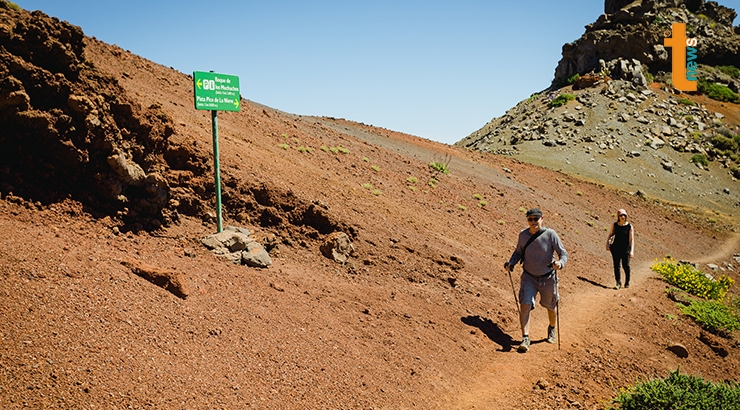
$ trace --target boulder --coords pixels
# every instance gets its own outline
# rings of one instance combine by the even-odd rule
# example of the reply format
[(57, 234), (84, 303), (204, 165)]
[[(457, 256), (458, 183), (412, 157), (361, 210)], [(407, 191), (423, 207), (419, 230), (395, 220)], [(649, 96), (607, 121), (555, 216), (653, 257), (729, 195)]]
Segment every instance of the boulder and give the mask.
[(272, 262), (271, 258), (262, 245), (255, 241), (248, 243), (247, 249), (241, 252), (241, 260), (243, 264), (252, 267), (266, 268), (270, 266)]
[(354, 248), (348, 235), (342, 232), (333, 232), (327, 236), (320, 248), (321, 253), (326, 257), (343, 264), (346, 263), (350, 255), (354, 252)]

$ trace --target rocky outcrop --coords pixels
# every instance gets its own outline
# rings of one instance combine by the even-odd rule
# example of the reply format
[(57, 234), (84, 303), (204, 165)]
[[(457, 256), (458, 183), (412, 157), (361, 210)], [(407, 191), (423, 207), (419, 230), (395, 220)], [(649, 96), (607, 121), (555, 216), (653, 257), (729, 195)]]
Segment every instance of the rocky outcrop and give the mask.
[[(178, 218), (177, 204), (191, 192), (172, 192), (167, 176), (170, 166), (165, 157), (177, 160), (179, 147), (170, 145), (169, 139), (174, 133), (174, 126), (170, 118), (156, 104), (146, 108), (140, 106), (131, 99), (115, 79), (100, 72), (85, 56), (85, 37), (81, 28), (48, 16), (39, 11), (31, 13), (13, 8), (9, 3), (0, 1), (0, 137), (0, 193), (12, 193), (47, 203), (68, 197), (81, 201), (92, 210), (118, 217), (134, 229), (155, 228), (175, 222)], [(208, 171), (207, 162), (188, 155), (193, 170), (203, 173)]]
[(248, 229), (230, 226), (226, 226), (222, 232), (206, 236), (201, 239), (201, 243), (219, 257), (232, 263), (246, 265), (251, 267), (268, 268), (272, 263), (272, 259), (262, 245), (250, 237), (251, 233)]
[(658, 75), (661, 71), (670, 73), (671, 63), (668, 51), (664, 45), (664, 38), (670, 34), (671, 24), (675, 22), (686, 23), (688, 28), (687, 36), (697, 38), (698, 61), (703, 64), (740, 66), (740, 26), (733, 28), (732, 24), (737, 12), (713, 1), (695, 0), (605, 0), (605, 12), (595, 22), (586, 26), (586, 31), (581, 38), (572, 43), (565, 44), (562, 49), (562, 57), (555, 71), (553, 85), (557, 86), (574, 75), (602, 71), (606, 66), (608, 75), (615, 79), (632, 80), (632, 70), (622, 70), (623, 61), (634, 65), (637, 61), (643, 74)]

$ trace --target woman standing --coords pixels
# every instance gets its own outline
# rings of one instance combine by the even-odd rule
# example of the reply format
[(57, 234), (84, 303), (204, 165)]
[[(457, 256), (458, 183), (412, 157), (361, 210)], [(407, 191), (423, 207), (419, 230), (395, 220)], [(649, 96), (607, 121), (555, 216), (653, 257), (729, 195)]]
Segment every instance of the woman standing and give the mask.
[(624, 287), (629, 289), (630, 283), (630, 260), (634, 254), (634, 230), (631, 225), (627, 220), (627, 212), (623, 209), (617, 210), (617, 221), (614, 223), (607, 239), (606, 249), (611, 252), (613, 260), (614, 272), (616, 283), (615, 289), (620, 289), (622, 285), (620, 271), (620, 262), (625, 273), (625, 280)]

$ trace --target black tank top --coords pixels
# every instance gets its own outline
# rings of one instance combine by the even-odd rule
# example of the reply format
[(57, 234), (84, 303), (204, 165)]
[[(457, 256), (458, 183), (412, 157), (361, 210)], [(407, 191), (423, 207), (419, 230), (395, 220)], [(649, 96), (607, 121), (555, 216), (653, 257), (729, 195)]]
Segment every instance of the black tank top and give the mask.
[(615, 222), (614, 225), (614, 239), (613, 243), (609, 249), (615, 252), (625, 252), (629, 251), (629, 235), (631, 228), (631, 224), (620, 225)]

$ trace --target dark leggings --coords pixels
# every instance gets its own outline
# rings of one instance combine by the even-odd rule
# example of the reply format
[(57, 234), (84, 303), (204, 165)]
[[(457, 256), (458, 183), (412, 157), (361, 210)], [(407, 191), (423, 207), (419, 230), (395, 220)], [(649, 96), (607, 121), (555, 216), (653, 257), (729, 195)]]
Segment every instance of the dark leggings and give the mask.
[(616, 282), (621, 284), (620, 269), (620, 260), (625, 273), (625, 285), (630, 284), (630, 261), (629, 252), (612, 252), (614, 271), (614, 275)]

